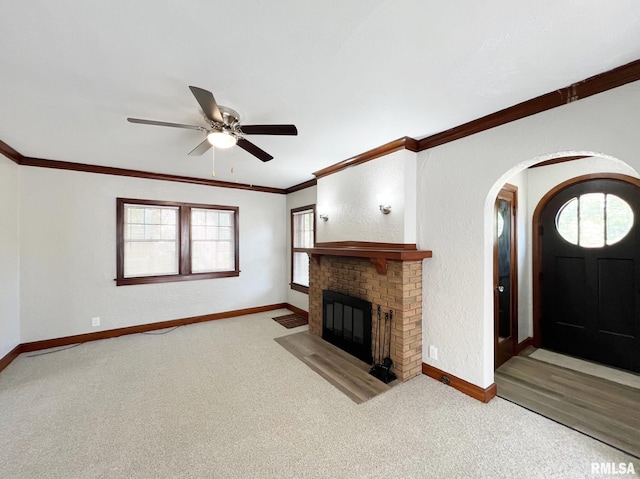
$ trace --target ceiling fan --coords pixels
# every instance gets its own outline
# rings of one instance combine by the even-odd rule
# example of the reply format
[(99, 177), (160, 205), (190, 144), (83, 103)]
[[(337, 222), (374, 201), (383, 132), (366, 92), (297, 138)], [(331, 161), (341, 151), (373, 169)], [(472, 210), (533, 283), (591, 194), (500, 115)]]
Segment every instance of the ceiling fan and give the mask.
[(217, 104), (211, 92), (194, 86), (188, 86), (204, 112), (207, 126), (190, 125), (133, 118), (127, 118), (128, 122), (143, 124), (198, 130), (206, 133), (205, 139), (188, 154), (192, 156), (201, 156), (213, 146), (220, 148), (228, 148), (236, 144), (265, 163), (274, 157), (246, 139), (244, 135), (297, 135), (296, 125), (288, 124), (258, 125), (241, 125), (239, 113), (232, 109)]

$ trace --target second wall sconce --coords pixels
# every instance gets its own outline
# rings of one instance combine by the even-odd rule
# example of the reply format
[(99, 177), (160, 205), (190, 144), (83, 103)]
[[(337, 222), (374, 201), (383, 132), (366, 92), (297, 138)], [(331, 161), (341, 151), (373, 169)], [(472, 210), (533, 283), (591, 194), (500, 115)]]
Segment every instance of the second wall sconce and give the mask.
[(319, 218), (323, 220), (324, 222), (328, 221), (329, 217), (328, 214), (319, 214)]

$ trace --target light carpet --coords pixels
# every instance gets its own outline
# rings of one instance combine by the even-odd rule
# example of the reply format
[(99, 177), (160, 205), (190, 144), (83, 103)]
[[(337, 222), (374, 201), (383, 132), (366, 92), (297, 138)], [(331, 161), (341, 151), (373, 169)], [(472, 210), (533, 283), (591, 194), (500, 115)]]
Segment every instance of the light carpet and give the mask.
[(537, 349), (529, 355), (529, 357), (562, 367), (605, 379), (635, 388), (640, 390), (640, 375), (632, 373), (584, 360), (542, 349)]
[(591, 478), (591, 463), (634, 461), (627, 455), (497, 397), (486, 405), (423, 375), (358, 406), (272, 339), (304, 330), (305, 326), (287, 331), (272, 320), (270, 312), (182, 327), (163, 335), (134, 335), (89, 343), (58, 353), (28, 358), (24, 353), (0, 374), (0, 478), (444, 478)]

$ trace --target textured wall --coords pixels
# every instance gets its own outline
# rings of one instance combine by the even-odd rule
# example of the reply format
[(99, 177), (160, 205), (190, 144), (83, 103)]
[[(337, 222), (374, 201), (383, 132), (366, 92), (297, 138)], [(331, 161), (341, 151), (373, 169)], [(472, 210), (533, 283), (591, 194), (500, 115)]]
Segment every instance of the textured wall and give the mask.
[[(321, 242), (334, 241), (368, 241), (402, 243), (415, 243), (416, 219), (415, 205), (416, 189), (416, 154), (405, 149), (319, 179), (317, 189), (317, 210), (319, 214), (329, 214), (329, 221), (318, 223), (317, 241)], [(392, 207), (392, 213), (385, 215), (379, 211), (378, 195), (387, 196)]]
[[(286, 204), (286, 222), (287, 226), (286, 239), (286, 263), (287, 267), (286, 272), (286, 282), (287, 302), (292, 305), (301, 309), (308, 311), (309, 304), (308, 295), (290, 288), (291, 278), (291, 220), (290, 213), (291, 209), (304, 206), (311, 205), (316, 203), (316, 197), (317, 187), (313, 186), (287, 195)], [(316, 214), (316, 222), (319, 223), (319, 221)]]
[(1, 223), (0, 236), (0, 359), (20, 343), (20, 300), (19, 277), (20, 254), (19, 231), (19, 192), (20, 174), (19, 167), (14, 163), (0, 155), (0, 219)]
[(640, 122), (640, 81), (419, 153), (418, 162), (418, 246), (422, 249), (433, 249), (433, 257), (424, 268), (423, 336), (425, 345), (434, 344), (439, 348), (439, 359), (435, 361), (425, 356), (423, 361), (482, 387), (488, 387), (493, 381), (493, 296), (492, 292), (493, 242), (492, 221), (494, 200), (499, 188), (515, 174), (531, 164), (562, 154), (569, 156), (576, 154), (608, 155), (626, 162), (636, 170), (640, 170), (640, 137), (637, 133), (637, 126)]
[[(22, 342), (26, 342), (109, 329), (284, 302), (286, 298), (285, 287), (285, 195), (280, 195), (149, 180), (36, 168), (22, 167), (21, 172), (21, 310)], [(166, 200), (239, 206), (240, 236), (240, 277), (144, 285), (115, 287), (116, 265), (116, 201), (117, 197)], [(101, 316), (101, 328), (91, 328), (92, 316)]]

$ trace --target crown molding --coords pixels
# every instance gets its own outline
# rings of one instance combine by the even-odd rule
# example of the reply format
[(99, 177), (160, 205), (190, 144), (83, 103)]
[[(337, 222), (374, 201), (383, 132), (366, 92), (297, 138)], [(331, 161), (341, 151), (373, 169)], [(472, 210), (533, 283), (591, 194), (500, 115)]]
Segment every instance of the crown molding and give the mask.
[(347, 159), (313, 173), (316, 178), (320, 178), (332, 174), (350, 167), (365, 163), (372, 160), (404, 149), (416, 152), (418, 151), (418, 140), (406, 136), (390, 142), (373, 149)]
[(311, 187), (316, 186), (317, 184), (317, 179), (314, 178), (305, 182), (295, 185), (286, 189), (285, 190), (286, 194), (292, 193), (298, 191)]
[(285, 189), (221, 181), (167, 174), (120, 168), (63, 161), (29, 157), (24, 156), (11, 147), (0, 139), (0, 153), (21, 166), (39, 167), (100, 174), (138, 178), (194, 184), (206, 186), (236, 189), (279, 194), (287, 194)]
[(24, 159), (24, 156), (16, 150), (14, 149), (6, 143), (0, 139), (0, 154), (4, 155), (9, 159), (20, 165)]
[(529, 167), (529, 169), (541, 167), (571, 161), (587, 158), (590, 156), (582, 155), (577, 156), (573, 156), (554, 158), (535, 164)]

